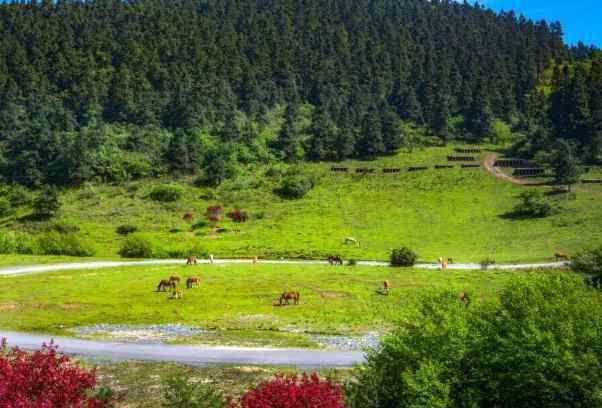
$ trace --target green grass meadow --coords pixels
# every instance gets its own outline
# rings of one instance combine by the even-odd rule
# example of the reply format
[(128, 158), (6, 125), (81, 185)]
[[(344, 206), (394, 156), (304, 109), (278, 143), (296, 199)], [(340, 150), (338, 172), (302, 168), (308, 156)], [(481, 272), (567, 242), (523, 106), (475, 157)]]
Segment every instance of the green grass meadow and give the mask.
[[(120, 224), (136, 225), (142, 233), (164, 247), (196, 247), (220, 257), (259, 256), (270, 258), (291, 257), (322, 258), (332, 253), (359, 259), (386, 259), (392, 247), (409, 246), (417, 252), (421, 261), (434, 261), (440, 256), (448, 256), (459, 262), (476, 262), (491, 256), (499, 262), (524, 262), (549, 260), (555, 251), (573, 253), (602, 240), (602, 185), (578, 186), (576, 197), (569, 199), (566, 195), (550, 196), (560, 210), (553, 215), (542, 219), (512, 219), (507, 216), (517, 202), (517, 195), (526, 188), (497, 179), (481, 169), (446, 169), (434, 170), (434, 164), (447, 164), (446, 156), (454, 151), (451, 147), (431, 148), (379, 159), (373, 162), (345, 162), (336, 165), (353, 167), (407, 167), (411, 165), (429, 165), (430, 170), (393, 175), (330, 174), (330, 164), (306, 164), (305, 171), (318, 176), (317, 186), (301, 200), (283, 200), (273, 193), (278, 180), (265, 176), (266, 168), (257, 168), (233, 181), (229, 181), (216, 189), (195, 188), (189, 179), (178, 181), (187, 188), (185, 195), (178, 203), (162, 204), (149, 200), (148, 194), (157, 182), (138, 182), (125, 186), (89, 186), (63, 194), (63, 207), (59, 220), (78, 225), (83, 233), (97, 243), (97, 256), (115, 256), (124, 239), (114, 231)], [(185, 212), (192, 211), (196, 221), (203, 220), (206, 206), (218, 203), (225, 204), (226, 212), (239, 207), (250, 214), (249, 222), (235, 225), (225, 217), (219, 225), (227, 231), (210, 238), (208, 226), (194, 230), (181, 218)], [(344, 237), (353, 237), (360, 241), (360, 248), (344, 245)], [(19, 221), (10, 223), (10, 228), (23, 228)]]
[[(405, 318), (423, 295), (432, 291), (448, 290), (468, 291), (476, 301), (495, 300), (499, 289), (510, 279), (527, 272), (465, 271), (446, 271), (383, 267), (308, 265), (265, 265), (257, 264), (215, 265), (179, 266), (125, 267), (94, 270), (68, 271), (0, 278), (6, 290), (0, 293), (0, 327), (13, 330), (59, 334), (71, 334), (71, 328), (101, 323), (142, 325), (166, 323), (179, 323), (216, 331), (215, 336), (190, 341), (219, 343), (312, 346), (299, 333), (359, 335), (372, 331), (385, 332)], [(197, 275), (201, 278), (200, 288), (186, 290), (183, 299), (172, 301), (167, 293), (155, 293), (157, 282), (172, 275), (185, 277)], [(295, 290), (301, 293), (301, 304), (281, 307), (274, 305), (281, 292)], [(386, 278), (394, 288), (388, 297), (377, 292)]]

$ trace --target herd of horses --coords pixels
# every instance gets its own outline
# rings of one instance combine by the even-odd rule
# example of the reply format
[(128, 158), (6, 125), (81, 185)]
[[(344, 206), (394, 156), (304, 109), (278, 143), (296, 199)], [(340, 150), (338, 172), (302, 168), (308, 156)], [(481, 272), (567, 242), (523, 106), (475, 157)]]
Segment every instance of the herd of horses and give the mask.
[[(171, 292), (170, 299), (183, 299), (184, 290), (178, 287), (181, 280), (179, 276), (170, 276), (169, 279), (164, 279), (159, 282), (156, 289), (157, 292)], [(298, 305), (300, 301), (300, 293), (297, 291), (290, 291), (288, 292), (283, 292), (274, 305), (275, 306), (281, 306), (290, 305), (291, 300), (294, 305)], [(186, 278), (186, 289), (191, 289), (200, 287), (200, 279), (197, 275)], [(339, 265), (343, 265), (343, 258), (339, 255), (330, 255), (328, 258), (328, 264), (334, 266)], [(385, 295), (389, 295), (391, 291), (391, 283), (387, 280), (382, 281), (382, 288), (376, 292)], [(554, 255), (556, 261), (570, 261), (569, 255), (563, 252), (557, 251)], [(453, 264), (453, 259), (449, 258), (440, 257), (438, 261), (442, 269), (446, 269), (448, 264)], [(197, 265), (199, 259), (195, 256), (189, 256), (186, 261), (186, 265)], [(462, 291), (458, 296), (459, 300), (466, 303), (470, 301), (468, 294)], [(258, 258), (256, 256), (251, 258), (253, 264), (257, 263)], [(210, 256), (211, 263), (213, 263), (213, 256)]]

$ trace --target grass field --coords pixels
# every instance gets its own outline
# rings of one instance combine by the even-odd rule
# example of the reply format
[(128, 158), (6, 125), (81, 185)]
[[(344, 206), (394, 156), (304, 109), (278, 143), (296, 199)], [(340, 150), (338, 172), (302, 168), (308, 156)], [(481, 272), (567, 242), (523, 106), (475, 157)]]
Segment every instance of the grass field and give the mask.
[[(63, 193), (63, 206), (58, 221), (77, 225), (81, 231), (97, 244), (97, 257), (115, 257), (124, 239), (115, 230), (121, 224), (134, 224), (142, 233), (163, 247), (198, 248), (221, 257), (249, 256), (322, 258), (333, 253), (356, 259), (386, 259), (391, 248), (406, 245), (418, 252), (421, 261), (433, 261), (440, 256), (448, 256), (459, 262), (477, 262), (490, 256), (501, 262), (547, 260), (556, 251), (572, 253), (602, 240), (602, 185), (578, 186), (576, 199), (567, 199), (565, 195), (551, 197), (562, 210), (544, 219), (513, 219), (507, 216), (517, 202), (517, 196), (524, 188), (495, 178), (481, 169), (450, 169), (434, 170), (434, 164), (447, 164), (446, 156), (453, 152), (454, 145), (443, 148), (432, 147), (368, 162), (347, 161), (336, 165), (354, 167), (406, 167), (414, 165), (429, 165), (429, 170), (412, 173), (405, 171), (398, 175), (331, 175), (328, 163), (305, 165), (305, 171), (319, 176), (317, 185), (304, 199), (291, 201), (279, 199), (273, 192), (279, 181), (265, 175), (266, 167), (252, 169), (246, 174), (215, 189), (193, 187), (190, 178), (178, 181), (187, 188), (185, 196), (178, 203), (160, 204), (149, 199), (148, 194), (159, 181), (140, 181), (124, 186), (90, 185)], [(228, 211), (238, 207), (250, 213), (250, 221), (237, 225), (226, 219), (219, 225), (227, 230), (216, 237), (209, 237), (209, 226), (194, 230), (181, 218), (185, 212), (193, 211), (197, 221), (202, 219), (207, 205), (223, 203)], [(21, 218), (5, 218), (1, 223), (6, 229), (29, 230), (41, 227), (27, 221), (25, 209), (18, 213)], [(344, 245), (344, 237), (353, 237), (360, 241), (360, 248)]]
[[(1, 278), (4, 287), (11, 289), (0, 292), (0, 328), (57, 334), (71, 334), (74, 327), (95, 325), (99, 323), (145, 325), (167, 323), (181, 323), (215, 332), (185, 341), (191, 342), (247, 345), (314, 346), (309, 334), (360, 335), (371, 331), (384, 332), (406, 317), (421, 296), (432, 290), (452, 289), (458, 291), (468, 291), (476, 300), (495, 299), (499, 288), (512, 277), (526, 272), (433, 271), (384, 267), (344, 267), (285, 265), (228, 265), (129, 267), (82, 271), (66, 271), (43, 274)], [(186, 290), (183, 300), (170, 300), (167, 294), (154, 292), (158, 281), (175, 274), (183, 278), (194, 274), (201, 276), (201, 288)], [(298, 290), (301, 294), (300, 305), (282, 307), (272, 306), (280, 292)], [(393, 287), (390, 297), (376, 293), (385, 278)]]

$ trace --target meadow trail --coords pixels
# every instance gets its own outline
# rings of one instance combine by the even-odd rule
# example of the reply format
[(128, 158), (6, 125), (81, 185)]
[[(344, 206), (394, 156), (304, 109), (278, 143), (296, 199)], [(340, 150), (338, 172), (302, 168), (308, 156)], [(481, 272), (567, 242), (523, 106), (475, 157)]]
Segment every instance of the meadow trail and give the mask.
[(499, 156), (500, 155), (496, 153), (494, 153), (489, 155), (482, 161), (482, 165), (486, 171), (498, 178), (512, 183), (518, 185), (530, 185), (526, 180), (519, 179), (505, 173), (499, 168), (495, 167), (495, 163)]
[[(17, 266), (0, 268), (0, 275), (5, 277), (66, 270), (98, 269), (129, 266), (160, 265), (174, 265), (185, 264), (186, 260), (176, 259), (163, 259), (159, 260), (127, 261), (100, 261), (38, 265)], [(487, 270), (513, 270), (544, 269), (556, 269), (568, 267), (569, 262), (552, 262), (550, 263), (506, 264), (488, 265)], [(314, 265), (325, 265), (329, 262), (320, 260), (258, 260), (257, 264), (269, 264)], [(448, 265), (448, 269), (453, 270), (474, 270), (483, 269), (482, 265), (475, 263), (458, 263)], [(370, 267), (388, 267), (390, 263), (383, 261), (367, 260), (365, 261), (358, 261), (356, 265)], [(216, 264), (250, 264), (252, 261), (248, 259), (220, 259), (213, 262)], [(434, 263), (418, 263), (414, 267), (424, 269), (439, 269), (441, 265)], [(199, 264), (210, 264), (210, 260), (198, 260)]]

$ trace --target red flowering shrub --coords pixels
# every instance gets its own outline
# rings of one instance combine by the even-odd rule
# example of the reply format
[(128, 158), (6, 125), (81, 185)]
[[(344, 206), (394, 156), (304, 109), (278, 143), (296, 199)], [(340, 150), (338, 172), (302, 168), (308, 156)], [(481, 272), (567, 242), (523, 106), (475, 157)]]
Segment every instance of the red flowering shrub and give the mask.
[(206, 211), (206, 215), (209, 220), (213, 222), (217, 222), (221, 220), (221, 215), (224, 208), (222, 205), (215, 205), (213, 206), (209, 206)]
[(237, 209), (227, 214), (228, 217), (233, 221), (237, 223), (243, 223), (247, 221), (248, 219), (248, 215), (246, 212), (239, 209)]
[(315, 373), (310, 376), (304, 374), (300, 379), (296, 376), (287, 377), (279, 376), (253, 390), (247, 392), (242, 398), (240, 402), (242, 408), (345, 408), (341, 387), (329, 381), (322, 381)]
[(105, 398), (97, 398), (94, 394), (96, 383), (95, 372), (82, 369), (78, 365), (71, 362), (69, 358), (58, 354), (57, 347), (52, 344), (43, 346), (41, 351), (27, 353), (16, 348), (8, 350), (5, 345), (5, 340), (0, 347), (0, 407), (5, 408), (110, 408), (116, 401), (111, 392), (104, 391)]

